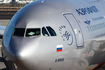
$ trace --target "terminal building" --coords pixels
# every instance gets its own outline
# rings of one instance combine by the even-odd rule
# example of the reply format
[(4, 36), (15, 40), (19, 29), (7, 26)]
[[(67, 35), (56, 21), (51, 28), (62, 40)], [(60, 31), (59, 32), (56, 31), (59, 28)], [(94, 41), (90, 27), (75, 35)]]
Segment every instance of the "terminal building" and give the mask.
[(5, 3), (3, 4), (12, 3), (29, 3), (34, 1), (36, 0), (0, 0), (0, 4)]

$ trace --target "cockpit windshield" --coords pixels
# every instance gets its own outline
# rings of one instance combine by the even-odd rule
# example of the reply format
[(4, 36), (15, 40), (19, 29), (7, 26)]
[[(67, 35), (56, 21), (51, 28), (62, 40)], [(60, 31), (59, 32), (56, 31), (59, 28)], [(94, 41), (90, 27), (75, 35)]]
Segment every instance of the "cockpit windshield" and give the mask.
[(40, 28), (30, 28), (29, 30), (29, 27), (26, 31), (26, 37), (35, 36), (41, 35), (40, 34)]
[(43, 26), (42, 31), (43, 36), (56, 36), (56, 34), (54, 30), (49, 26), (45, 27), (44, 28)]
[(15, 36), (24, 37), (25, 29), (26, 28), (15, 28), (12, 35)]
[(23, 37), (24, 37), (24, 33), (25, 34), (27, 35), (25, 35), (26, 37), (37, 36), (41, 34), (40, 32), (40, 28), (30, 28), (26, 29), (26, 33), (25, 32), (25, 28), (15, 28), (12, 35), (14, 36)]
[(50, 26), (46, 27), (49, 32), (51, 36), (56, 36), (56, 34), (54, 30), (50, 27), (48, 27)]
[[(26, 28), (28, 29), (22, 28), (15, 28), (12, 34), (13, 36), (24, 37), (30, 37), (37, 36), (41, 35), (41, 28)], [(53, 29), (49, 26), (45, 26), (47, 27), (42, 27), (42, 32), (43, 36), (56, 36), (56, 34), (54, 30), (55, 29)]]
[(49, 36), (48, 32), (46, 30), (44, 26), (42, 29), (42, 34), (45, 36)]

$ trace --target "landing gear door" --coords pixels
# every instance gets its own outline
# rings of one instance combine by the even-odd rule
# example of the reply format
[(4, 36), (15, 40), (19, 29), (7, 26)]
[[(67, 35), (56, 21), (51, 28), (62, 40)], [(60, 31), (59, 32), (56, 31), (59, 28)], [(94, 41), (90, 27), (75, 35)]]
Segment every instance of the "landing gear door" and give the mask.
[(84, 46), (83, 39), (83, 35), (79, 24), (76, 19), (72, 13), (66, 13), (68, 14), (63, 14), (63, 15), (68, 22), (69, 25), (71, 26), (75, 37), (76, 43), (77, 48), (82, 48)]

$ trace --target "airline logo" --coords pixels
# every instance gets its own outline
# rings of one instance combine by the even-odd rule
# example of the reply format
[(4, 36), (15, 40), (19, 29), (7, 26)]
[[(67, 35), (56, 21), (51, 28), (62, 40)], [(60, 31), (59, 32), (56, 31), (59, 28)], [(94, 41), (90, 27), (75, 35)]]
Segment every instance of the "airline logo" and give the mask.
[(90, 20), (86, 20), (86, 21), (83, 22), (87, 24), (90, 25)]
[(80, 15), (85, 15), (97, 12), (99, 12), (99, 11), (95, 6), (91, 6), (91, 7), (82, 8), (76, 9), (77, 13)]
[(57, 45), (56, 50), (57, 52), (61, 52), (63, 47), (63, 45)]

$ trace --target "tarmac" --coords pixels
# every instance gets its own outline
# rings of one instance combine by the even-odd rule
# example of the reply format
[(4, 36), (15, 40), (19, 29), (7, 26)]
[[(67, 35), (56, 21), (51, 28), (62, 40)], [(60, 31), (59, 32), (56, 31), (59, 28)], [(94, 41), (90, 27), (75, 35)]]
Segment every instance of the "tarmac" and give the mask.
[[(1, 52), (2, 40), (1, 38), (0, 40), (0, 70), (8, 70), (5, 65), (2, 58)], [(0, 20), (0, 25), (7, 26), (7, 24), (8, 24), (10, 20)]]

